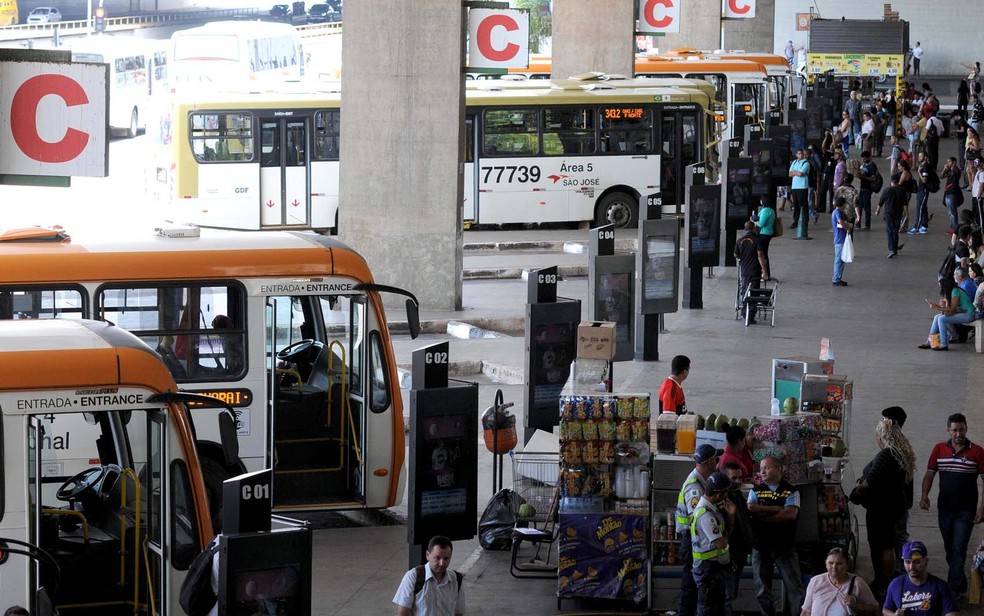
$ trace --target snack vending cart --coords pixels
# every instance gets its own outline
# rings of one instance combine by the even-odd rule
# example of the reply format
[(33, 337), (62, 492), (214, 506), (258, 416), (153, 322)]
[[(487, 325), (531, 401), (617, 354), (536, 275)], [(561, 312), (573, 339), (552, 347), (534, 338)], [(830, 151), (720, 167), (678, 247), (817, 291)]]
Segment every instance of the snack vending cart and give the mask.
[(559, 522), (558, 609), (563, 598), (595, 598), (624, 600), (648, 606), (650, 579), (650, 539), (649, 535), (651, 480), (649, 439), (650, 423), (650, 399), (648, 394), (591, 393), (584, 395), (563, 395), (560, 399), (561, 492)]

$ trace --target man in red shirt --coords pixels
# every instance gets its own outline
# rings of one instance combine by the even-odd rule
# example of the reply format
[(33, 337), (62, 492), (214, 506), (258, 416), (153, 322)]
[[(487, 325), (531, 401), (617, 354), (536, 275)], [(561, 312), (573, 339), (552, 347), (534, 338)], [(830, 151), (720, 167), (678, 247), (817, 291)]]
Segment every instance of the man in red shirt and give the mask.
[(965, 567), (967, 548), (974, 525), (984, 520), (984, 505), (978, 508), (977, 480), (984, 472), (984, 448), (971, 442), (967, 437), (967, 419), (962, 413), (956, 413), (948, 417), (947, 423), (950, 439), (935, 445), (929, 457), (927, 471), (922, 481), (921, 508), (927, 511), (930, 507), (929, 494), (936, 474), (941, 475), (937, 502), (938, 518), (949, 569), (947, 581), (958, 600), (968, 589)]
[(671, 362), (671, 375), (663, 382), (658, 395), (661, 412), (673, 412), (679, 415), (686, 414), (685, 396), (682, 387), (682, 382), (688, 377), (691, 364), (690, 358), (681, 354), (673, 358)]

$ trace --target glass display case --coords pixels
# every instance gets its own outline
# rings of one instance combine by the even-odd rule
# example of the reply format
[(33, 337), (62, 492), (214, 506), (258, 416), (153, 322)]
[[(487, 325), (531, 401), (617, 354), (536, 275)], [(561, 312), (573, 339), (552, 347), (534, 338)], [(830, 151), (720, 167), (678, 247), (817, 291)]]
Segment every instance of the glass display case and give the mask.
[(843, 456), (849, 449), (851, 408), (853, 396), (853, 381), (839, 375), (806, 375), (802, 384), (801, 410), (821, 415), (822, 446), (830, 446), (839, 438), (844, 444), (844, 450), (839, 457)]
[(648, 394), (589, 393), (560, 396), (560, 510), (558, 523), (559, 551), (557, 603), (566, 598), (591, 598), (622, 599), (639, 603), (649, 600), (650, 540), (649, 534), (651, 482), (650, 449), (650, 399)]

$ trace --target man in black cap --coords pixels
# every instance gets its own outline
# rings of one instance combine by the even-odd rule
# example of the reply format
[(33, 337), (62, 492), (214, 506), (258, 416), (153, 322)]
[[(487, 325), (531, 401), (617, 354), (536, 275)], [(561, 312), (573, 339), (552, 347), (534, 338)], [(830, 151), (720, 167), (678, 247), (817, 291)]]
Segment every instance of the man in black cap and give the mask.
[(714, 473), (719, 458), (724, 452), (707, 443), (703, 443), (697, 447), (693, 457), (695, 468), (688, 476), (683, 484), (679, 493), (675, 517), (676, 533), (680, 542), (679, 551), (683, 566), (678, 615), (683, 616), (694, 616), (697, 610), (698, 596), (698, 589), (694, 578), (691, 528), (694, 512), (706, 490), (708, 478)]
[(731, 559), (729, 551), (729, 537), (733, 528), (735, 507), (727, 496), (732, 483), (730, 478), (722, 472), (714, 472), (707, 480), (705, 493), (700, 499), (694, 512), (691, 530), (693, 573), (698, 589), (698, 614), (702, 616), (725, 614), (726, 594), (731, 566)]

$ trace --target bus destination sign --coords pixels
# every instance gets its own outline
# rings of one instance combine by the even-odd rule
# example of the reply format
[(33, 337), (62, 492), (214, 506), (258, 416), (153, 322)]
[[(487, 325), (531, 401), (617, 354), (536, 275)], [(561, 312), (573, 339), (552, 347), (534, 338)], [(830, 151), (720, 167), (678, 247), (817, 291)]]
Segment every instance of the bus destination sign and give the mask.
[[(223, 389), (195, 390), (193, 393), (199, 394), (211, 397), (216, 399), (232, 408), (244, 408), (249, 406), (253, 400), (253, 395), (251, 390), (243, 388), (228, 388)], [(191, 408), (195, 408), (204, 406), (201, 402), (189, 401), (186, 405)]]
[(632, 119), (638, 120), (644, 118), (644, 109), (641, 107), (607, 107), (603, 109), (603, 114), (604, 118), (609, 120)]

